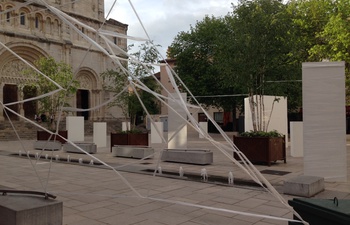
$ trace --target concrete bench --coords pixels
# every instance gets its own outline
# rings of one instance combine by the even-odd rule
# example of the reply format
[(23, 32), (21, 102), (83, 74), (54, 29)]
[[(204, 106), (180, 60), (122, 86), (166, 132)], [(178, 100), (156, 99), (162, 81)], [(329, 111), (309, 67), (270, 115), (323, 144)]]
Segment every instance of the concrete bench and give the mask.
[(283, 191), (284, 194), (288, 194), (293, 195), (305, 197), (311, 197), (324, 190), (324, 179), (323, 177), (311, 176), (299, 176), (288, 180), (284, 182)]
[(163, 161), (175, 162), (193, 164), (205, 165), (214, 163), (213, 162), (213, 154), (214, 153), (209, 150), (195, 149), (164, 149), (161, 159)]
[(122, 145), (112, 146), (112, 155), (115, 157), (124, 157), (142, 159), (147, 157), (149, 158), (153, 158), (154, 150), (152, 147), (144, 146), (134, 146)]
[[(97, 148), (96, 144), (92, 143), (84, 142), (74, 142), (74, 144), (78, 146), (78, 147), (91, 154), (93, 154), (97, 152)], [(68, 142), (63, 145), (63, 150), (66, 152), (74, 153), (78, 153), (85, 154), (81, 150), (74, 146), (70, 143), (69, 144)]]
[(44, 197), (25, 196), (19, 195), (8, 195), (4, 196), (0, 196), (0, 225), (49, 225), (47, 224), (55, 225), (62, 225), (63, 221), (63, 203), (60, 201), (48, 199), (44, 199)]
[(34, 149), (41, 150), (47, 150), (56, 151), (61, 150), (62, 146), (62, 143), (58, 141), (39, 141), (41, 140), (34, 142)]

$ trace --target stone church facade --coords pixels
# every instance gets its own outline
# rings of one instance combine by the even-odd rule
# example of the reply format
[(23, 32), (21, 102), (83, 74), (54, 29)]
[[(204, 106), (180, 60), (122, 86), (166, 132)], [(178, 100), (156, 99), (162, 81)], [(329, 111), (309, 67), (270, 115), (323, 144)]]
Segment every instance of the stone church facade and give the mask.
[[(79, 108), (93, 108), (108, 100), (112, 95), (103, 90), (103, 81), (99, 75), (108, 69), (115, 69), (113, 62), (103, 53), (84, 39), (73, 29), (61, 21), (59, 17), (52, 13), (43, 5), (38, 2), (29, 4), (20, 0), (0, 0), (0, 100), (4, 103), (14, 102), (33, 97), (21, 84), (28, 82), (22, 72), (28, 66), (14, 54), (16, 54), (27, 61), (32, 63), (41, 57), (52, 57), (58, 62), (63, 62), (71, 66), (74, 73), (80, 84), (76, 97), (71, 99), (70, 105)], [(96, 29), (102, 28), (111, 31), (126, 34), (129, 26), (112, 19), (105, 21), (104, 14), (104, 0), (85, 0), (81, 1), (61, 0), (45, 0), (50, 4), (61, 10), (79, 21)], [(107, 120), (122, 117), (121, 111), (116, 108), (109, 108), (105, 106), (92, 111), (75, 113), (74, 115), (84, 116), (86, 120)], [(22, 103), (11, 106), (13, 110), (28, 118), (33, 118), (36, 113), (36, 106), (30, 103)], [(83, 28), (78, 23), (74, 26), (90, 38), (103, 45), (102, 40), (95, 33)], [(127, 50), (127, 43), (126, 39), (111, 37), (111, 41), (123, 49)], [(0, 121), (7, 120), (1, 108), (0, 113)]]

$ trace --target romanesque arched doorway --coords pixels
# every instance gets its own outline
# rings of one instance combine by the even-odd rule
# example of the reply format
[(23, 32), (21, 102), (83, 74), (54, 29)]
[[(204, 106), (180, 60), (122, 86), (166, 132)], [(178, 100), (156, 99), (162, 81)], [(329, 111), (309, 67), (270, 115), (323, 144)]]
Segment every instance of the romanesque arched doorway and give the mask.
[[(96, 75), (93, 70), (90, 69), (85, 67), (86, 68), (81, 68), (76, 77), (80, 84), (80, 86), (77, 92), (76, 99), (76, 105), (78, 109), (87, 109), (95, 107), (98, 103), (99, 96), (99, 92), (97, 90), (98, 84)], [(77, 116), (83, 116), (85, 120), (89, 120), (90, 118), (94, 119), (97, 117), (98, 113), (99, 110), (96, 110), (92, 111), (87, 111), (77, 112)]]
[[(3, 88), (3, 102), (4, 104), (17, 102), (18, 100), (18, 86), (13, 84), (5, 84)], [(3, 113), (6, 120), (9, 119), (13, 120), (17, 120), (18, 118), (18, 116), (10, 111), (11, 110), (12, 110), (17, 113), (19, 113), (19, 109), (18, 104), (12, 104), (14, 105), (10, 105), (7, 107), (11, 109), (9, 110), (4, 109)]]
[[(77, 108), (82, 109), (88, 109), (90, 104), (89, 103), (90, 98), (89, 95), (89, 91), (87, 90), (79, 89), (77, 92), (76, 98), (77, 104)], [(89, 111), (83, 111), (79, 112), (78, 110), (77, 115), (78, 116), (83, 116), (85, 121), (89, 119)]]
[[(25, 87), (25, 83), (29, 82), (30, 78), (22, 72), (29, 68), (25, 61), (33, 65), (33, 62), (41, 57), (45, 56), (44, 52), (35, 46), (28, 44), (22, 44), (7, 47), (11, 50), (4, 48), (0, 49), (0, 92), (2, 95), (2, 99), (0, 96), (0, 100), (6, 103), (15, 102), (34, 97), (36, 93), (34, 93)], [(20, 103), (9, 106), (9, 108), (13, 110), (17, 113), (30, 119), (33, 119), (37, 109), (37, 104), (34, 100), (29, 102)], [(0, 110), (0, 120), (5, 120), (7, 117), (4, 110)], [(18, 119), (18, 115), (12, 114), (10, 119)], [(12, 52), (16, 53), (17, 55), (13, 54)]]

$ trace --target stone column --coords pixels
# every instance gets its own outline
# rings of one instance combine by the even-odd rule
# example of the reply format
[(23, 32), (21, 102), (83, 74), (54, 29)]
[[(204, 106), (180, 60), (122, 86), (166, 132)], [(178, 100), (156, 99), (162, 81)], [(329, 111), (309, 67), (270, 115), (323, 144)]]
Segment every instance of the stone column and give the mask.
[[(24, 100), (23, 99), (23, 95), (24, 96), (23, 90), (22, 88), (18, 88), (18, 92), (17, 93), (19, 102), (20, 101)], [(18, 104), (19, 114), (24, 117), (25, 114), (23, 106), (23, 103), (20, 103)], [(23, 118), (21, 117), (19, 117), (19, 120), (23, 120)]]
[[(2, 103), (4, 99), (3, 98), (3, 89), (5, 84), (3, 83), (1, 83), (0, 86), (0, 100)], [(1, 105), (0, 110), (0, 121), (4, 121), (5, 119), (3, 113), (3, 109), (4, 109)]]

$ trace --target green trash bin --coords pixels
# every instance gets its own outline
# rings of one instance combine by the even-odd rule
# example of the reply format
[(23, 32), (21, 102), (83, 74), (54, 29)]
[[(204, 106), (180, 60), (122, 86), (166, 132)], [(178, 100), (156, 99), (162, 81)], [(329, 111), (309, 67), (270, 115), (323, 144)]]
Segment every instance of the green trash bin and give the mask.
[[(288, 201), (289, 205), (292, 206), (295, 211), (306, 221), (311, 225), (350, 225), (350, 200), (346, 199), (338, 200), (337, 198), (331, 199), (324, 199), (302, 198), (296, 198)], [(289, 225), (300, 225), (300, 223), (293, 222), (289, 222)], [(298, 219), (294, 214), (294, 219), (298, 221)]]

